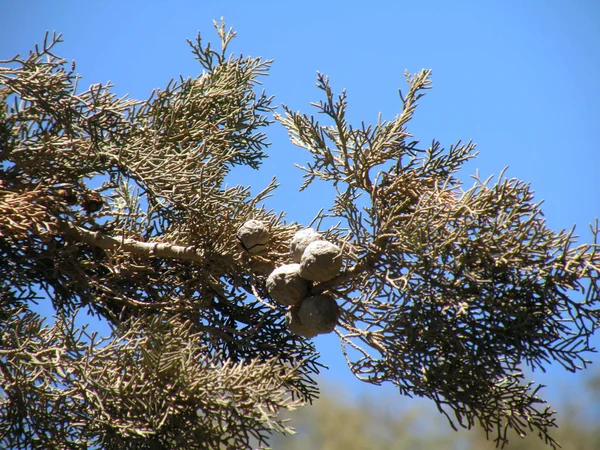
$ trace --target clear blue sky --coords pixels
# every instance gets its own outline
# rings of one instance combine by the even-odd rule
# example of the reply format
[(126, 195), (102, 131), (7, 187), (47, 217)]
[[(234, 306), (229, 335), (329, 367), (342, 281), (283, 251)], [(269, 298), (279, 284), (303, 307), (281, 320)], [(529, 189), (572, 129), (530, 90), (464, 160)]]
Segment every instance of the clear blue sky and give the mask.
[[(199, 30), (215, 41), (211, 20), (222, 17), (239, 32), (231, 50), (275, 60), (270, 76), (264, 86), (281, 103), (306, 112), (309, 102), (321, 99), (315, 85), (316, 70), (329, 75), (335, 89), (348, 88), (351, 121), (375, 122), (379, 111), (389, 120), (401, 109), (396, 89), (405, 88), (403, 70), (433, 69), (433, 88), (423, 100), (410, 129), (423, 143), (435, 138), (447, 146), (458, 140), (474, 139), (481, 155), (465, 167), (464, 177), (478, 169), (485, 178), (509, 165), (507, 176), (530, 181), (538, 199), (543, 201), (547, 222), (553, 229), (568, 228), (575, 224), (584, 241), (589, 238), (588, 224), (600, 215), (600, 82), (600, 3), (594, 0), (466, 1), (328, 1), (92, 1), (56, 1), (0, 0), (0, 59), (25, 52), (42, 39), (46, 30), (62, 32), (65, 42), (55, 51), (69, 60), (74, 59), (83, 78), (81, 86), (112, 80), (116, 94), (145, 99), (153, 88), (165, 86), (171, 77), (196, 75), (202, 70), (190, 53), (185, 38), (194, 38)], [(292, 164), (307, 162), (307, 155), (290, 144), (282, 127), (276, 124), (269, 129), (271, 157), (258, 172), (237, 171), (230, 181), (250, 185), (259, 192), (275, 174), (282, 185), (267, 206), (288, 212), (288, 219), (306, 224), (322, 206), (327, 206), (317, 189), (298, 194), (302, 174)], [(334, 335), (316, 339), (324, 363), (332, 367), (326, 376), (346, 383), (351, 390), (364, 394), (372, 391), (353, 379), (342, 358)], [(534, 379), (554, 386), (544, 392), (554, 403), (567, 395), (562, 387), (580, 384), (581, 376), (575, 378), (553, 369), (547, 375), (535, 374)], [(590, 356), (600, 365), (600, 356)]]

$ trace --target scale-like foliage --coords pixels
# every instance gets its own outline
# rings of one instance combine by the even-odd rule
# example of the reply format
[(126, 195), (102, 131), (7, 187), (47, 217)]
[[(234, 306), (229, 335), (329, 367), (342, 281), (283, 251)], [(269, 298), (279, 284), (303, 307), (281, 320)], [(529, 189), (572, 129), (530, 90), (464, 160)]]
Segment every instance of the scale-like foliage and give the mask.
[[(52, 52), (60, 36), (54, 36), (26, 57), (4, 61), (0, 72), (3, 106), (0, 119), (0, 269), (2, 314), (0, 356), (0, 446), (11, 448), (168, 448), (246, 448), (250, 442), (264, 443), (272, 431), (291, 431), (277, 416), (280, 408), (292, 409), (313, 399), (317, 392), (312, 377), (319, 369), (313, 345), (290, 334), (284, 324), (284, 309), (257, 300), (253, 294), (263, 292), (263, 272), (286, 256), (288, 240), (297, 227), (283, 224), (281, 216), (258, 206), (276, 185), (272, 182), (255, 198), (245, 186), (226, 187), (224, 181), (231, 167), (240, 163), (255, 168), (265, 156), (266, 136), (260, 131), (268, 122), (271, 98), (254, 90), (271, 62), (245, 57), (225, 57), (226, 46), (234, 35), (221, 24), (216, 26), (222, 41), (222, 51), (217, 53), (199, 39), (189, 44), (206, 70), (198, 77), (172, 82), (143, 102), (114, 97), (108, 85), (95, 85), (79, 93), (74, 69)], [(260, 219), (270, 225), (272, 237), (268, 251), (260, 256), (247, 255), (236, 241), (236, 231), (247, 219)], [(114, 333), (102, 341), (73, 326), (74, 315), (82, 308), (108, 322)], [(52, 327), (42, 327), (41, 319), (29, 308), (33, 302), (52, 302), (59, 318)]]
[[(80, 92), (74, 68), (52, 52), (60, 37), (48, 38), (25, 58), (15, 56), (0, 68), (0, 92), (4, 106), (0, 113), (0, 443), (10, 448), (243, 448), (255, 441), (265, 445), (270, 432), (292, 432), (276, 413), (310, 402), (317, 393), (312, 377), (320, 369), (313, 344), (288, 332), (284, 321), (285, 307), (268, 298), (264, 278), (276, 267), (291, 261), (288, 245), (298, 227), (259, 205), (276, 187), (274, 180), (253, 198), (247, 186), (226, 187), (225, 178), (235, 164), (258, 168), (263, 157), (272, 98), (257, 91), (259, 77), (267, 73), (271, 61), (225, 54), (234, 33), (217, 24), (222, 49), (217, 52), (199, 38), (189, 45), (205, 71), (196, 78), (173, 81), (143, 102), (114, 96), (109, 85), (94, 85)], [(537, 396), (538, 387), (523, 382), (522, 367), (540, 368), (555, 359), (572, 371), (585, 367), (590, 335), (597, 329), (600, 258), (596, 244), (574, 247), (574, 235), (547, 229), (527, 184), (517, 180), (479, 181), (464, 191), (455, 173), (474, 153), (474, 144), (458, 144), (445, 151), (438, 143), (420, 150), (406, 128), (424, 88), (429, 88), (429, 71), (407, 78), (410, 87), (398, 118), (355, 129), (345, 121), (346, 95), (335, 97), (326, 78), (319, 74), (318, 85), (325, 93), (325, 101), (314, 104), (332, 125), (289, 110), (277, 118), (289, 129), (293, 142), (311, 152), (304, 188), (316, 178), (331, 182), (338, 193), (335, 204), (321, 216), (341, 221), (324, 234), (342, 248), (345, 264), (339, 277), (311, 285), (311, 295), (326, 293), (341, 300), (342, 314), (338, 331), (351, 370), (368, 383), (394, 382), (402, 394), (431, 397), (450, 420), (468, 428), (478, 423), (501, 444), (506, 443), (506, 429), (538, 432), (550, 445), (554, 416)], [(248, 253), (239, 243), (235, 232), (250, 219), (266, 223), (271, 238), (263, 253)], [(75, 315), (85, 310), (111, 325), (112, 335), (101, 339), (75, 326)], [(47, 327), (31, 308), (33, 302), (51, 302), (58, 314), (53, 325)]]
[(573, 232), (554, 232), (547, 227), (527, 183), (501, 176), (495, 183), (475, 177), (474, 186), (464, 191), (456, 174), (462, 163), (475, 156), (473, 143), (458, 143), (445, 152), (437, 142), (421, 150), (406, 128), (423, 90), (430, 87), (429, 70), (407, 77), (409, 88), (402, 113), (391, 122), (381, 121), (374, 126), (351, 127), (345, 119), (346, 95), (334, 96), (327, 78), (319, 74), (317, 86), (325, 92), (325, 101), (313, 104), (332, 124), (322, 126), (315, 118), (287, 109), (279, 119), (289, 131), (293, 142), (311, 153), (314, 160), (305, 167), (306, 187), (316, 178), (331, 182), (338, 192), (332, 210), (323, 216), (340, 220), (347, 229), (342, 239), (346, 251), (347, 269), (335, 279), (314, 287), (313, 292), (330, 291), (343, 300), (343, 315), (338, 331), (349, 366), (358, 378), (374, 385), (389, 381), (398, 387), (401, 394), (432, 398), (451, 423), (470, 428), (478, 423), (501, 445), (506, 444), (508, 428), (522, 434), (536, 432), (551, 445), (556, 445), (548, 433), (555, 423), (553, 413), (537, 395), (540, 387), (523, 381), (523, 366), (540, 369), (555, 360), (571, 372), (586, 367), (585, 353), (592, 351), (589, 340), (599, 323), (600, 313), (598, 226), (592, 229), (594, 244), (575, 246)]

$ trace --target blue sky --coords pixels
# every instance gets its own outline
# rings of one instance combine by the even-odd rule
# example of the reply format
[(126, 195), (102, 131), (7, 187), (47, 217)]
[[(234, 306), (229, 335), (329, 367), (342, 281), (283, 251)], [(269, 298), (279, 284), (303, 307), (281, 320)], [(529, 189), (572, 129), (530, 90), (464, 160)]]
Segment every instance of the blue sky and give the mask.
[[(600, 128), (600, 4), (594, 0), (547, 1), (380, 1), (376, 2), (324, 1), (283, 2), (279, 1), (55, 1), (1, 0), (0, 59), (27, 52), (48, 30), (62, 32), (65, 41), (55, 52), (76, 64), (82, 76), (81, 86), (111, 80), (116, 94), (146, 99), (153, 88), (164, 87), (171, 77), (196, 75), (202, 70), (191, 54), (185, 38), (194, 38), (200, 29), (204, 36), (216, 42), (211, 20), (222, 17), (239, 32), (231, 50), (275, 60), (270, 77), (264, 80), (264, 87), (278, 103), (308, 112), (310, 102), (322, 98), (315, 86), (316, 70), (329, 75), (334, 89), (348, 89), (350, 121), (376, 122), (379, 111), (390, 120), (401, 110), (397, 90), (405, 88), (403, 72), (432, 68), (433, 88), (422, 101), (409, 130), (425, 144), (436, 138), (446, 147), (460, 139), (478, 143), (479, 157), (465, 165), (464, 180), (478, 168), (484, 178), (510, 166), (506, 176), (528, 180), (543, 206), (548, 225), (554, 229), (569, 228), (575, 223), (583, 241), (590, 237), (588, 226), (600, 213), (600, 145), (597, 134)], [(289, 143), (286, 132), (277, 124), (268, 129), (271, 156), (259, 171), (240, 170), (232, 173), (231, 182), (251, 185), (256, 193), (266, 186), (274, 174), (282, 184), (267, 206), (287, 211), (289, 220), (307, 223), (321, 207), (327, 207), (326, 197), (317, 188), (298, 194), (302, 173), (292, 165), (306, 163), (308, 156)], [(331, 367), (326, 377), (344, 382), (354, 392), (365, 394), (375, 391), (354, 379), (345, 365), (335, 336), (316, 338), (325, 363)], [(544, 392), (554, 403), (565, 397), (564, 387), (580, 384), (581, 380), (554, 368), (547, 374), (534, 374), (534, 379), (554, 386)], [(599, 355), (590, 358), (600, 364)]]

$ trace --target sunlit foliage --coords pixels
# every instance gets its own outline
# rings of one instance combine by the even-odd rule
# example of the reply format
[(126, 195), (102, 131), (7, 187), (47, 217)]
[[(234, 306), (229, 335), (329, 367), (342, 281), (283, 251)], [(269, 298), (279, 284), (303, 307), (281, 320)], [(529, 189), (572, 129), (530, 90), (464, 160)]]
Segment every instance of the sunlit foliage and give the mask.
[[(0, 352), (0, 444), (7, 447), (116, 448), (245, 448), (251, 441), (266, 446), (271, 433), (293, 431), (276, 413), (312, 402), (318, 392), (313, 379), (321, 364), (312, 342), (290, 333), (285, 323), (286, 306), (269, 299), (264, 280), (274, 268), (290, 262), (289, 242), (303, 224), (287, 223), (283, 214), (264, 209), (263, 202), (277, 187), (274, 179), (255, 197), (247, 185), (229, 186), (224, 181), (234, 165), (259, 168), (268, 144), (264, 130), (271, 122), (272, 98), (259, 90), (260, 78), (268, 73), (270, 60), (226, 54), (234, 32), (216, 23), (222, 47), (217, 51), (199, 37), (189, 45), (204, 71), (198, 77), (173, 81), (144, 100), (115, 97), (109, 84), (80, 89), (75, 66), (54, 54), (60, 36), (49, 36), (26, 57), (15, 56), (0, 66)], [(353, 126), (346, 121), (347, 95), (334, 95), (326, 76), (318, 74), (317, 85), (325, 98), (314, 105), (325, 121), (285, 108), (275, 118), (288, 129), (293, 143), (308, 151), (304, 189), (316, 178), (331, 184), (338, 194), (333, 205), (316, 212), (316, 223), (338, 223), (320, 232), (341, 249), (344, 263), (340, 274), (331, 280), (311, 283), (310, 294), (336, 298), (342, 311), (337, 331), (351, 371), (360, 379), (371, 384), (393, 383), (402, 395), (429, 397), (453, 426), (482, 427), (488, 438), (504, 445), (508, 429), (520, 434), (534, 433), (553, 446), (554, 415), (538, 396), (539, 386), (525, 382), (522, 367), (538, 369), (555, 360), (572, 372), (585, 367), (590, 337), (598, 325), (599, 275), (598, 228), (592, 229), (593, 244), (577, 246), (572, 232), (549, 230), (527, 184), (515, 179), (479, 180), (465, 189), (456, 175), (462, 164), (475, 156), (473, 143), (422, 148), (406, 128), (424, 91), (430, 87), (430, 71), (407, 75), (408, 91), (401, 98), (401, 112), (394, 120)], [(265, 223), (271, 237), (263, 252), (250, 252), (240, 244), (236, 232), (250, 219)], [(112, 335), (101, 338), (74, 324), (79, 311), (95, 315), (111, 327)], [(57, 317), (49, 326), (31, 308), (33, 302), (51, 302)]]

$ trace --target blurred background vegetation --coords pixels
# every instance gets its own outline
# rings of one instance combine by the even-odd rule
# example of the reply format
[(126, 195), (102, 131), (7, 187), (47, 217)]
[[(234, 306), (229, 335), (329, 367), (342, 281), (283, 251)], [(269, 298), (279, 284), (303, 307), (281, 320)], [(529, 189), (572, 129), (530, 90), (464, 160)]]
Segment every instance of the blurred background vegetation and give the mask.
[[(339, 385), (330, 385), (325, 379), (321, 384), (321, 397), (312, 405), (284, 415), (289, 418), (297, 433), (292, 436), (277, 435), (271, 441), (272, 450), (302, 450), (309, 449), (332, 450), (488, 450), (496, 448), (493, 438), (487, 440), (484, 432), (480, 429), (453, 431), (443, 416), (427, 404), (407, 398), (400, 403), (397, 396), (386, 395), (386, 391), (374, 396), (356, 398), (352, 392), (347, 392)], [(552, 434), (565, 450), (600, 450), (600, 368), (591, 368), (587, 378), (579, 374), (586, 386), (577, 388), (577, 392), (584, 392), (573, 396), (567, 386), (559, 397), (563, 400), (558, 404), (552, 404), (553, 408), (558, 410), (557, 427)], [(550, 448), (534, 434), (522, 439), (514, 434), (505, 450), (546, 450)]]

